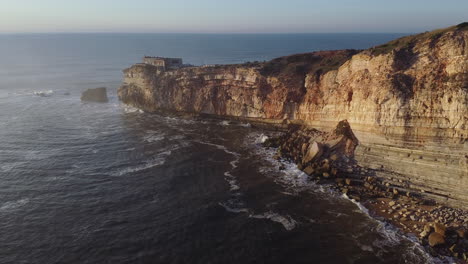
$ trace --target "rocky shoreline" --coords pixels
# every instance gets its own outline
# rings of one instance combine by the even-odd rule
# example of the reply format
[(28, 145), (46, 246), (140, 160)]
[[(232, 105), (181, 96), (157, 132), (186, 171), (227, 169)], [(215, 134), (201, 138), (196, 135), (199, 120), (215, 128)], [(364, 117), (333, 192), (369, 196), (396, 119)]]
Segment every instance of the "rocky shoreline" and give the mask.
[(401, 38), (367, 50), (321, 51), (280, 57), (267, 62), (191, 67), (162, 71), (153, 65), (138, 63), (124, 70), (124, 81), (118, 92), (120, 101), (148, 112), (171, 111), (249, 120), (267, 121), (276, 125), (301, 124), (323, 130), (330, 130), (341, 120), (347, 119), (360, 143), (354, 155), (360, 166), (379, 178), (386, 178), (385, 183), (399, 192), (426, 193), (423, 195), (442, 204), (458, 208), (468, 209), (468, 133), (468, 22), (455, 26)]
[(413, 234), (422, 241), (432, 255), (454, 257), (461, 263), (466, 263), (468, 243), (463, 230), (467, 228), (468, 186), (468, 22), (454, 26), (401, 38), (366, 50), (323, 51), (280, 57), (267, 62), (191, 67), (162, 71), (152, 65), (140, 63), (124, 70), (124, 82), (117, 93), (121, 101), (148, 112), (171, 111), (253, 121), (289, 130), (284, 135), (266, 142), (266, 146), (278, 148), (278, 158), (292, 161), (314, 181), (331, 185), (338, 191), (366, 206), (372, 215), (390, 222), (405, 232)]
[(346, 194), (350, 198), (360, 203), (369, 210), (369, 214), (379, 220), (391, 224), (409, 236), (417, 238), (420, 244), (434, 257), (451, 257), (458, 263), (468, 263), (468, 212), (461, 209), (453, 208), (439, 204), (427, 198), (421, 193), (409, 192), (393, 186), (387, 181), (374, 175), (370, 169), (360, 167), (354, 159), (354, 151), (359, 143), (347, 121), (341, 121), (333, 131), (327, 133), (318, 130), (297, 125), (290, 125), (288, 130), (280, 136), (275, 138), (270, 138), (264, 143), (264, 147), (277, 149), (275, 159), (293, 162), (310, 177), (310, 180), (320, 184), (325, 184), (340, 193)]

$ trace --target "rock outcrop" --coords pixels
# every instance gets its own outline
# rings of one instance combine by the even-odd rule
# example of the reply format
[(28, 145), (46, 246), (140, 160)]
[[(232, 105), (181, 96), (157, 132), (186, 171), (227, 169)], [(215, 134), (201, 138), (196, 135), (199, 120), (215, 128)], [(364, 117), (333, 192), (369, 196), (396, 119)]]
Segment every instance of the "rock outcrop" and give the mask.
[[(348, 50), (319, 52), (282, 57), (265, 63), (251, 63), (236, 65), (193, 67), (169, 71), (160, 71), (151, 65), (137, 64), (124, 71), (124, 83), (119, 90), (119, 97), (123, 102), (148, 111), (178, 111), (249, 119), (276, 124), (299, 124), (325, 131), (333, 130), (342, 119), (347, 121), (360, 144), (356, 147), (353, 158), (374, 176), (381, 179), (396, 192), (417, 192), (443, 203), (468, 208), (468, 78), (468, 24), (464, 23), (454, 27), (402, 38), (381, 46), (363, 51)], [(304, 147), (307, 151), (304, 162), (312, 162), (323, 150), (319, 142)]]
[(97, 88), (89, 89), (83, 92), (81, 98), (82, 101), (99, 102), (103, 103), (108, 102), (107, 91), (108, 90), (104, 87), (101, 87)]
[(278, 155), (294, 162), (307, 174), (317, 179), (323, 178), (328, 179), (339, 177), (344, 177), (355, 165), (354, 156), (355, 150), (359, 143), (347, 121), (345, 120), (339, 122), (336, 128), (329, 132), (324, 132), (313, 129), (305, 129), (298, 125), (292, 125), (288, 131), (278, 138), (271, 138), (264, 142), (264, 146), (269, 147), (278, 147)]

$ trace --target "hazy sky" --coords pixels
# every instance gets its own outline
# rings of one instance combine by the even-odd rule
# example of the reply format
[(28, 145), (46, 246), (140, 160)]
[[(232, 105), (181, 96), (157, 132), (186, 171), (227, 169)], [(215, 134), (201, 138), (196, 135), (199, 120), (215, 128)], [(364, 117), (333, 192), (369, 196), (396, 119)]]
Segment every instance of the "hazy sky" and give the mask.
[(468, 0), (294, 0), (135, 0), (0, 0), (0, 33), (17, 32), (192, 32), (196, 33), (243, 32), (249, 33), (262, 32), (398, 32), (404, 33), (424, 31), (454, 25), (468, 20)]

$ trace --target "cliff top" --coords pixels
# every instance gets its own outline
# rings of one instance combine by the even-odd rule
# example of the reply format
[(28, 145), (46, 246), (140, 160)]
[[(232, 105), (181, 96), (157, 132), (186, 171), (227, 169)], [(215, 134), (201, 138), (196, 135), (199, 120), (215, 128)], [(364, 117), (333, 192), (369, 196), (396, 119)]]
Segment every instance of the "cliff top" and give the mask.
[[(366, 50), (343, 50), (321, 51), (307, 53), (297, 54), (276, 58), (266, 62), (248, 62), (241, 64), (211, 65), (202, 66), (200, 67), (211, 69), (218, 69), (249, 68), (258, 70), (263, 76), (274, 76), (288, 79), (290, 84), (295, 84), (299, 80), (304, 79), (305, 75), (310, 74), (314, 75), (318, 78), (329, 71), (336, 70), (355, 55), (361, 52), (374, 56), (382, 55), (401, 50), (411, 51), (416, 44), (430, 41), (431, 44), (435, 44), (444, 34), (452, 32), (461, 32), (468, 31), (468, 21), (455, 26), (403, 37), (394, 40), (382, 45), (376, 46)], [(146, 67), (145, 65), (137, 64), (133, 66)], [(186, 69), (193, 69), (199, 67), (187, 67)]]
[(338, 69), (339, 67), (354, 55), (358, 53), (358, 50), (336, 50), (334, 51), (321, 51), (309, 53), (298, 54), (277, 58), (265, 63), (260, 69), (260, 72), (264, 75), (269, 76), (292, 75), (303, 75), (309, 73), (314, 73), (321, 74), (329, 71)]
[(429, 40), (433, 42), (437, 41), (442, 35), (449, 32), (466, 31), (468, 30), (468, 22), (464, 22), (455, 26), (450, 27), (426, 32), (418, 34), (407, 36), (388, 42), (388, 43), (371, 48), (370, 51), (372, 55), (377, 55), (386, 54), (394, 50), (399, 50), (407, 48), (411, 48), (413, 46), (418, 42)]

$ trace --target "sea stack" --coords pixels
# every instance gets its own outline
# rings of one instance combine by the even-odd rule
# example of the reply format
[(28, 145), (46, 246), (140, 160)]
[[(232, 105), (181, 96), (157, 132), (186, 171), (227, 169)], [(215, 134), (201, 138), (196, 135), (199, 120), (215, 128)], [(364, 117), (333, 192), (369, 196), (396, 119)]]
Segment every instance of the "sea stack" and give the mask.
[(89, 89), (83, 92), (81, 98), (82, 101), (97, 102), (103, 103), (108, 102), (107, 91), (108, 90), (104, 87), (101, 87), (97, 88)]

